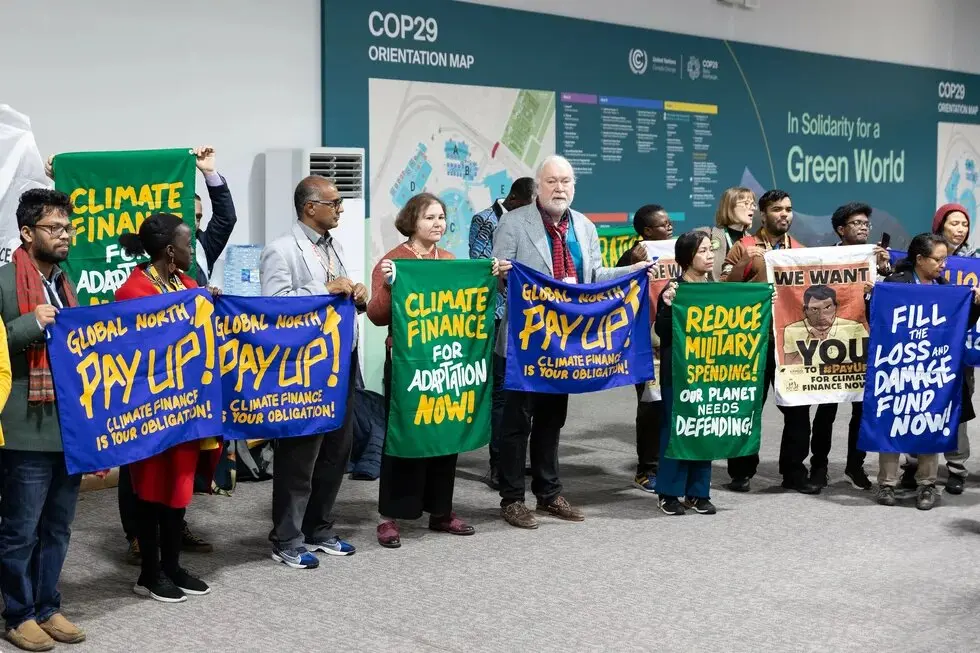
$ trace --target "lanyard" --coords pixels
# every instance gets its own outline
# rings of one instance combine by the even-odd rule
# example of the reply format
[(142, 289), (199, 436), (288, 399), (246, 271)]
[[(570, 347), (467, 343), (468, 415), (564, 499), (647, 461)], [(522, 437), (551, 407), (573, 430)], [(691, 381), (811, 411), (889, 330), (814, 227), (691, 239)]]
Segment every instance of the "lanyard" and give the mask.
[(41, 279), (45, 287), (48, 298), (54, 306), (60, 309), (64, 307), (63, 303), (55, 288), (52, 285), (42, 274)]
[[(325, 273), (328, 282), (335, 280), (339, 274), (339, 270), (334, 271), (332, 272), (329, 265), (330, 261), (324, 261), (323, 256), (317, 243), (313, 243), (313, 251)], [(333, 249), (333, 245), (325, 242), (326, 247)], [(330, 256), (328, 251), (327, 255), (329, 260)]]

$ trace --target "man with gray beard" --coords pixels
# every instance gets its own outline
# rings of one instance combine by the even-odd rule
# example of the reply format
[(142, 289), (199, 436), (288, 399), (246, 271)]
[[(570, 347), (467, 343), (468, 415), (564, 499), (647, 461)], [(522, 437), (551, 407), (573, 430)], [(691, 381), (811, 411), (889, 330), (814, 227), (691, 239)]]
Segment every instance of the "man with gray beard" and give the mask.
[[(619, 277), (640, 269), (650, 269), (652, 263), (647, 261), (627, 267), (603, 268), (596, 228), (585, 215), (570, 209), (575, 189), (574, 172), (569, 162), (561, 156), (553, 155), (543, 159), (536, 176), (537, 195), (533, 203), (506, 213), (500, 221), (494, 238), (493, 257), (517, 262), (566, 283), (593, 283)], [(558, 448), (560, 432), (566, 419), (568, 395), (506, 390), (500, 437), (499, 466), (502, 518), (515, 527), (532, 529), (538, 526), (537, 518), (525, 505), (524, 463), (529, 443), (532, 475), (531, 489), (537, 498), (537, 511), (568, 521), (584, 521), (583, 512), (571, 506), (562, 495), (562, 485), (558, 476)], [(505, 312), (497, 335), (496, 352), (506, 359), (507, 317)]]

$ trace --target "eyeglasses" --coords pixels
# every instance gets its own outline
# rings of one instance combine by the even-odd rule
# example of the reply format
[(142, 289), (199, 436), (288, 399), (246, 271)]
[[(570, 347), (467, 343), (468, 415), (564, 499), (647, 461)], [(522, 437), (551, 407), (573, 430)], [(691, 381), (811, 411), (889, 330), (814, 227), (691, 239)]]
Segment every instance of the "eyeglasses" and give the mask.
[(870, 222), (866, 220), (853, 220), (846, 223), (845, 222), (845, 226), (857, 228), (870, 228)]
[(76, 235), (77, 231), (72, 225), (58, 225), (36, 224), (34, 229), (42, 229), (52, 237), (57, 238), (67, 234), (68, 238), (72, 238)]
[(736, 202), (735, 205), (747, 208), (755, 208), (756, 204), (753, 200), (745, 199)]
[(928, 256), (924, 258), (927, 258), (935, 262), (939, 265), (941, 266), (946, 264), (947, 262), (947, 257), (943, 257), (939, 258), (931, 256)]
[(335, 200), (310, 200), (310, 202), (316, 204), (320, 204), (334, 208), (335, 210), (340, 208), (344, 202), (343, 198), (339, 198)]

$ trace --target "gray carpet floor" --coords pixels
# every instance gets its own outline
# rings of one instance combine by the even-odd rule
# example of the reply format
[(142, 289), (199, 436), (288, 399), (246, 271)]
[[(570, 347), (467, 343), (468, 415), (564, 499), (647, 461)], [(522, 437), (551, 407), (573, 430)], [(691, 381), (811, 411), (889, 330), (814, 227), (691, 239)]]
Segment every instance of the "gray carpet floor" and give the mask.
[[(240, 484), (233, 497), (196, 496), (187, 517), (193, 528), (216, 544), (214, 554), (184, 556), (183, 564), (213, 584), (213, 594), (171, 606), (136, 597), (131, 590), (138, 570), (126, 564), (114, 490), (86, 493), (80, 502), (62, 587), (66, 615), (87, 629), (89, 640), (72, 651), (434, 651), (931, 651), (980, 651), (980, 576), (976, 564), (980, 547), (980, 484), (974, 478), (962, 496), (943, 495), (940, 506), (930, 512), (916, 511), (910, 498), (894, 509), (876, 505), (870, 494), (852, 489), (842, 476), (847, 408), (841, 411), (832, 456), (831, 487), (815, 498), (781, 490), (776, 470), (780, 413), (767, 405), (761, 468), (750, 494), (734, 494), (720, 487), (727, 479), (723, 465), (715, 465), (712, 495), (718, 515), (669, 517), (657, 511), (655, 497), (633, 488), (635, 394), (631, 388), (572, 398), (560, 457), (567, 498), (587, 511), (585, 523), (566, 523), (544, 517), (538, 531), (517, 531), (499, 519), (497, 495), (479, 481), (485, 470), (485, 450), (461, 456), (456, 487), (456, 511), (476, 526), (476, 536), (463, 538), (429, 532), (422, 521), (403, 529), (401, 550), (383, 550), (375, 541), (377, 482), (345, 481), (338, 504), (338, 529), (360, 549), (348, 559), (324, 556), (318, 570), (291, 570), (269, 559), (271, 484)], [(866, 470), (877, 470), (876, 456), (870, 454)]]

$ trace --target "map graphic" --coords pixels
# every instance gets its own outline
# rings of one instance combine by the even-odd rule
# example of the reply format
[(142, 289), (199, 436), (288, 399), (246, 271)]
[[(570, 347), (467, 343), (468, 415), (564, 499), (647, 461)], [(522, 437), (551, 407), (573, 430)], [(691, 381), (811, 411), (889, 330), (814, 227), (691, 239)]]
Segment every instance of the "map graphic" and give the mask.
[[(937, 154), (937, 207), (950, 202), (962, 204), (967, 210), (972, 220), (976, 220), (980, 188), (978, 184), (978, 163), (980, 163), (980, 125), (956, 123), (938, 123)], [(980, 242), (979, 230), (971, 230), (969, 248), (976, 248)]]
[(394, 219), (408, 199), (427, 190), (441, 198), (447, 208), (447, 231), (438, 245), (460, 258), (468, 258), (468, 236), (472, 216), (506, 195), (514, 178), (532, 176), (541, 159), (555, 152), (555, 94), (550, 91), (527, 90), (380, 79), (369, 79), (371, 264), (406, 239), (394, 227)]

